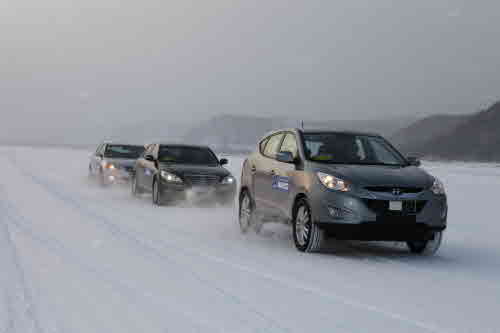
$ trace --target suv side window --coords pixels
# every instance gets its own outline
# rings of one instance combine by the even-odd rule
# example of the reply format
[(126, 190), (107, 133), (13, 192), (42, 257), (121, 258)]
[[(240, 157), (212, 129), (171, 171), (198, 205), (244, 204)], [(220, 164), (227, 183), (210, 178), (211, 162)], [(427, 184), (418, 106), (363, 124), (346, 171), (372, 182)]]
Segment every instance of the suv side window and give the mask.
[(275, 158), (277, 153), (283, 137), (284, 135), (283, 133), (279, 133), (270, 137), (267, 141), (263, 154), (268, 157), (271, 158)]
[(100, 152), (101, 148), (103, 144), (99, 144), (95, 152), (95, 155), (98, 155)]
[(265, 147), (267, 143), (268, 142), (270, 137), (267, 137), (261, 141), (259, 145), (260, 154), (261, 152), (263, 155)]
[(288, 152), (292, 153), (293, 157), (296, 158), (298, 157), (298, 149), (296, 139), (294, 134), (292, 133), (287, 133), (282, 143), (280, 150), (280, 152)]

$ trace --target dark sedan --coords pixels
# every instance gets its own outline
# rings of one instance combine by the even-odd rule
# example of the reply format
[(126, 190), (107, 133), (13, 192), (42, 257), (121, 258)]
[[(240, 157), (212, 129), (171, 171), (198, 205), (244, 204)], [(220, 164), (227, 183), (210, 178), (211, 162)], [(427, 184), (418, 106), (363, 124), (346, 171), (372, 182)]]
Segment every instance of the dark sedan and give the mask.
[(437, 179), (419, 167), (420, 163), (416, 158), (405, 158), (389, 143), (379, 135), (352, 132), (308, 131), (297, 129), (288, 129), (273, 132), (261, 140), (258, 150), (244, 162), (241, 183), (239, 219), (241, 230), (245, 233), (249, 228), (260, 229), (261, 221), (269, 217), (274, 220), (279, 219), (292, 223), (294, 243), (299, 251), (319, 251), (327, 235), (337, 239), (360, 240), (405, 241), (412, 252), (432, 254), (439, 248), (447, 221), (447, 201), (443, 184)]
[(132, 192), (135, 197), (144, 192), (152, 193), (152, 198), (155, 205), (171, 204), (176, 202), (188, 200), (195, 203), (217, 203), (225, 205), (233, 204), (236, 190), (236, 181), (229, 171), (223, 167), (228, 161), (224, 159), (219, 160), (210, 148), (202, 146), (171, 144), (150, 144), (142, 157), (138, 159), (135, 165), (135, 176), (132, 182)]

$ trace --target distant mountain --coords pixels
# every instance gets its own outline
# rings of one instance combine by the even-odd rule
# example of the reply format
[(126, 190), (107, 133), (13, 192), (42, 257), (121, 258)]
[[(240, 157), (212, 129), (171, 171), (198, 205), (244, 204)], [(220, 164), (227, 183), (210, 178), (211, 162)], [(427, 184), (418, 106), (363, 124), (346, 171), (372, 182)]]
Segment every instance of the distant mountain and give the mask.
[(431, 143), (434, 140), (440, 137), (447, 136), (459, 126), (468, 121), (473, 116), (469, 115), (434, 115), (422, 119), (400, 130), (390, 137), (390, 141), (404, 153), (413, 153), (422, 154)]
[(428, 142), (422, 149), (423, 153), (427, 156), (434, 157), (457, 160), (486, 161), (500, 161), (500, 101), (489, 108), (474, 115), (445, 135), (437, 137)]
[[(184, 138), (186, 142), (208, 144), (221, 151), (249, 151), (253, 150), (259, 139), (268, 132), (280, 128), (300, 127), (301, 121), (297, 119), (287, 118), (271, 118), (247, 116), (222, 115), (211, 118), (207, 121), (201, 123), (187, 132)], [(408, 126), (415, 119), (411, 118), (398, 118), (394, 119), (362, 120), (330, 120), (322, 122), (316, 121), (308, 121), (304, 123), (305, 128), (314, 128), (344, 130), (355, 130), (379, 133), (383, 135), (390, 136), (402, 127)]]
[(485, 110), (469, 115), (440, 115), (427, 117), (399, 131), (389, 139), (402, 151), (407, 154), (417, 154), (424, 158), (469, 161), (500, 161), (500, 101)]

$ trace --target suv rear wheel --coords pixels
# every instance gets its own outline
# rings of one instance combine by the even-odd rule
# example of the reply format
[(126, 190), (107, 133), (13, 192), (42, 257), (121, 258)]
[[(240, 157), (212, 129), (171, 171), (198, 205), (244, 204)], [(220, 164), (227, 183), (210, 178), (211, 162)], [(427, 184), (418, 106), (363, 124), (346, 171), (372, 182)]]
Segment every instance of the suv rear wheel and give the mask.
[(255, 212), (255, 206), (251, 197), (248, 190), (243, 190), (240, 196), (239, 207), (239, 221), (240, 231), (246, 234), (251, 227), (256, 233), (260, 232), (262, 224), (257, 220)]
[(312, 219), (311, 209), (306, 199), (299, 199), (295, 205), (293, 223), (293, 237), (296, 248), (302, 252), (319, 252), (323, 245), (325, 237), (324, 231), (317, 226)]

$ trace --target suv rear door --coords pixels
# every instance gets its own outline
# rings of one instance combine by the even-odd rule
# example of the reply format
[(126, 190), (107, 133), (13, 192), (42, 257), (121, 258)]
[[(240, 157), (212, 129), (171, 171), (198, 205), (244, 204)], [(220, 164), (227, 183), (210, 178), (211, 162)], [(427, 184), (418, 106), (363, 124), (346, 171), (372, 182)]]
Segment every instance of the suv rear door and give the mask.
[[(272, 197), (280, 211), (284, 216), (288, 216), (289, 202), (291, 199), (290, 195), (293, 191), (292, 187), (294, 186), (293, 179), (294, 174), (296, 171), (296, 163), (288, 163), (277, 161), (274, 162), (275, 168), (274, 167), (275, 174), (273, 180), (273, 184), (272, 189), (273, 193)], [(287, 131), (280, 147), (279, 152), (289, 152), (293, 155), (294, 159), (298, 159), (299, 157), (297, 140), (295, 134)]]

